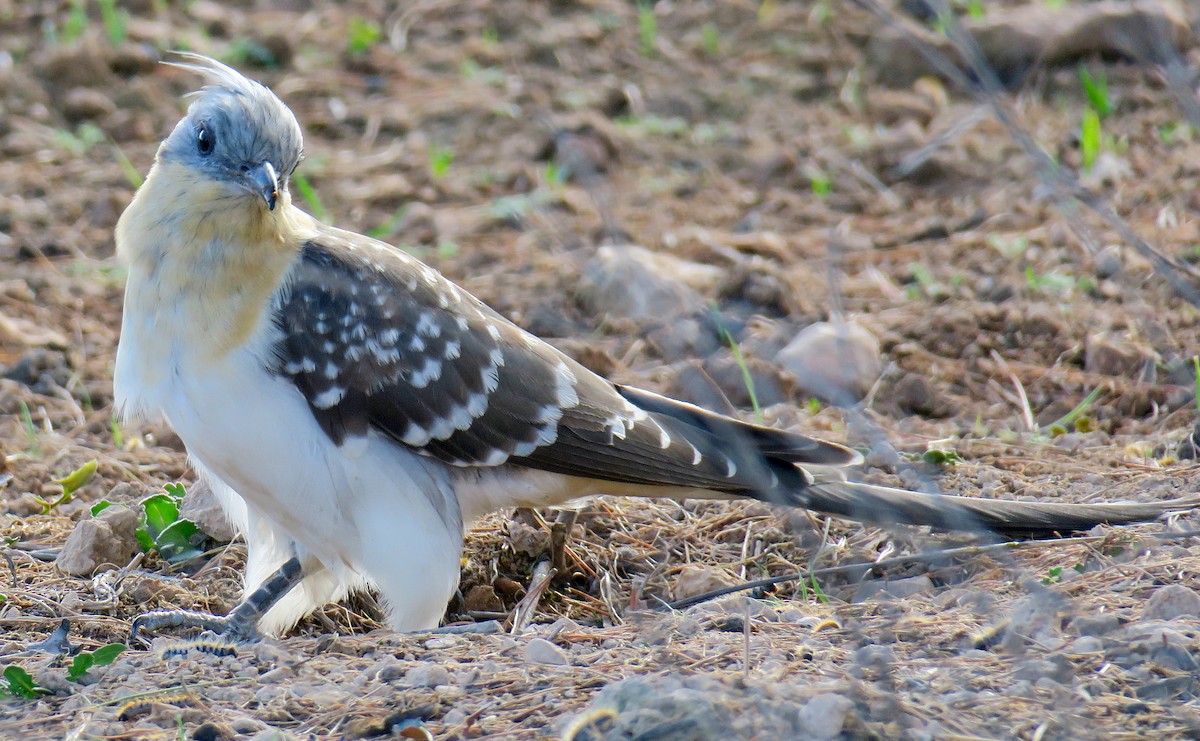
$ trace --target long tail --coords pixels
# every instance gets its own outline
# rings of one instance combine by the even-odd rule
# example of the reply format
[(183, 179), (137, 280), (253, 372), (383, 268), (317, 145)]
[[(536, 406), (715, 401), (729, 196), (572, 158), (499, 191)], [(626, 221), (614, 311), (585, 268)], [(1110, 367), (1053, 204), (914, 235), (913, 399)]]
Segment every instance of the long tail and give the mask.
[(1167, 513), (1200, 507), (1200, 497), (1183, 498), (1152, 503), (1112, 503), (1084, 504), (1010, 501), (981, 499), (925, 493), (839, 480), (819, 480), (804, 489), (795, 502), (814, 511), (869, 523), (923, 525), (946, 531), (991, 531), (1010, 536), (1031, 537), (1047, 537), (1087, 530), (1099, 524), (1129, 524), (1153, 521)]

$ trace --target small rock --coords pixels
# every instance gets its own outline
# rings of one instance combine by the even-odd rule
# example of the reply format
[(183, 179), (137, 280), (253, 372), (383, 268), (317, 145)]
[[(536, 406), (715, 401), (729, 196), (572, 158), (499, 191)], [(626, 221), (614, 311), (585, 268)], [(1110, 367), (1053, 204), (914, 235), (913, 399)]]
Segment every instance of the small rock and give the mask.
[(849, 699), (840, 695), (829, 693), (812, 698), (799, 710), (798, 717), (799, 722), (804, 731), (803, 737), (812, 741), (822, 741), (839, 737), (854, 703)]
[(1200, 596), (1193, 590), (1181, 585), (1167, 585), (1157, 589), (1146, 602), (1142, 617), (1146, 620), (1172, 620), (1182, 617), (1195, 617), (1200, 616)]
[(110, 98), (102, 92), (94, 89), (83, 87), (76, 87), (67, 92), (62, 101), (62, 113), (70, 123), (77, 123), (81, 121), (98, 119), (115, 111), (116, 107)]
[(63, 572), (76, 576), (91, 576), (99, 565), (125, 566), (140, 549), (135, 533), (141, 519), (132, 509), (119, 505), (112, 505), (95, 517), (78, 523), (64, 545), (55, 562)]
[(1117, 277), (1121, 272), (1123, 267), (1122, 250), (1119, 245), (1108, 245), (1100, 250), (1094, 257), (1094, 270), (1098, 278), (1103, 280)]
[(627, 245), (618, 247), (602, 246), (595, 256), (584, 265), (575, 298), (583, 310), (600, 318), (605, 316), (658, 323), (695, 312), (704, 307), (703, 297), (689, 286), (685, 276), (710, 269), (669, 255), (656, 254), (640, 247)]
[(1074, 641), (1070, 647), (1070, 652), (1075, 654), (1098, 653), (1103, 653), (1103, 641), (1099, 638), (1092, 636), (1082, 636)]
[(1120, 627), (1121, 621), (1115, 614), (1107, 613), (1102, 613), (1091, 615), (1079, 615), (1073, 618), (1070, 623), (1070, 628), (1081, 636), (1094, 637), (1107, 634)]
[(472, 612), (498, 612), (504, 610), (504, 604), (492, 585), (478, 584), (469, 589), (464, 598), (465, 609)]
[(515, 519), (508, 522), (508, 535), (511, 546), (516, 553), (535, 558), (550, 552), (551, 548), (551, 535), (544, 528), (534, 527)]
[(233, 540), (237, 533), (231, 524), (227, 515), (213, 493), (211, 488), (204, 479), (200, 479), (192, 487), (183, 499), (180, 509), (180, 516), (190, 520), (215, 540), (225, 542)]
[(544, 638), (533, 638), (526, 644), (525, 657), (528, 662), (533, 663), (552, 665), (567, 665), (569, 661), (566, 655), (559, 647)]
[[(1161, 56), (1160, 48), (1187, 48), (1193, 42), (1187, 14), (1179, 3), (1156, 0), (1136, 0), (1132, 2), (1110, 1), (1054, 6), (1025, 3), (1001, 10), (991, 10), (979, 19), (966, 19), (963, 24), (973, 37), (987, 63), (1010, 85), (1020, 82), (1031, 67), (1068, 64), (1084, 58), (1113, 56), (1137, 59), (1154, 59)], [(946, 35), (906, 19), (902, 22), (882, 25), (867, 44), (866, 65), (876, 80), (895, 86), (906, 86), (921, 77), (939, 73), (916, 47), (931, 48), (954, 60), (953, 43)]]
[(808, 326), (793, 338), (776, 356), (776, 361), (796, 377), (798, 387), (807, 394), (836, 405), (849, 406), (863, 398), (878, 378), (882, 371), (881, 349), (878, 340), (866, 329), (860, 325), (848, 322), (819, 322)]
[(931, 579), (925, 575), (892, 580), (877, 580), (864, 582), (859, 585), (851, 601), (857, 603), (864, 602), (873, 598), (888, 599), (886, 598), (903, 599), (925, 592), (935, 589)]
[(1085, 341), (1085, 352), (1084, 369), (1091, 373), (1152, 381), (1153, 377), (1146, 379), (1146, 373), (1153, 373), (1155, 367), (1161, 358), (1154, 349), (1123, 336), (1113, 333), (1089, 335)]
[(736, 584), (738, 582), (724, 570), (716, 567), (697, 564), (685, 564), (676, 577), (672, 589), (672, 595), (675, 600), (685, 599)]
[(449, 671), (439, 664), (427, 663), (409, 669), (404, 676), (404, 680), (407, 685), (415, 687), (432, 687), (451, 684), (453, 679)]

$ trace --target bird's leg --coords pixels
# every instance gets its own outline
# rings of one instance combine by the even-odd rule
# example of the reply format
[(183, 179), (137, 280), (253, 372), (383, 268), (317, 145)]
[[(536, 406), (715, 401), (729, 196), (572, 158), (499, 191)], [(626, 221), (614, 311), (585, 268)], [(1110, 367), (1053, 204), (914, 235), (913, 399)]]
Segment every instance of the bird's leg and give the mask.
[(303, 579), (303, 571), (299, 558), (293, 556), (276, 571), (254, 592), (243, 597), (240, 603), (225, 617), (199, 612), (183, 610), (164, 610), (148, 612), (136, 617), (131, 625), (130, 638), (131, 644), (140, 638), (139, 633), (144, 630), (156, 631), (165, 628), (189, 627), (212, 632), (225, 639), (237, 643), (254, 642), (261, 639), (257, 626), (259, 619), (293, 587)]

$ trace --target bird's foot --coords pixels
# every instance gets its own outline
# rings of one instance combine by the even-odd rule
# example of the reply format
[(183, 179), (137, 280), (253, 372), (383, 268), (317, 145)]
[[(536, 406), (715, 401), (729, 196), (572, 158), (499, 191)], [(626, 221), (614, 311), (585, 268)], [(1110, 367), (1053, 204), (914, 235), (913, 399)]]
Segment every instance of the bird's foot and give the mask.
[[(149, 612), (139, 616), (132, 623), (130, 634), (131, 644), (138, 640), (148, 643), (144, 637), (138, 635), (144, 630), (156, 631), (166, 628), (191, 628), (215, 635), (218, 640), (234, 644), (254, 643), (263, 639), (257, 628), (258, 622), (273, 605), (303, 578), (302, 568), (298, 558), (293, 557), (286, 562), (256, 590), (247, 596), (225, 617), (200, 612), (183, 610), (165, 610)], [(202, 634), (201, 641), (206, 640)]]
[(206, 640), (207, 633), (223, 641), (233, 644), (256, 643), (263, 638), (256, 626), (258, 615), (248, 615), (236, 609), (228, 616), (224, 617), (202, 612), (182, 610), (162, 610), (147, 612), (134, 619), (130, 632), (130, 643), (135, 646), (139, 641), (148, 645), (149, 641), (144, 635), (144, 631), (158, 632), (164, 629), (193, 629), (199, 632), (198, 641)]

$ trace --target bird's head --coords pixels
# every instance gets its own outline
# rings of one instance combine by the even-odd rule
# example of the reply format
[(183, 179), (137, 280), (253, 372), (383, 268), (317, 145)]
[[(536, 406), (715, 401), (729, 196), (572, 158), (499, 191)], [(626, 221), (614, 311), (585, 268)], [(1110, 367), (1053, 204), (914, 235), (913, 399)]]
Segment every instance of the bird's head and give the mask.
[(186, 115), (163, 143), (158, 155), (160, 161), (186, 167), (207, 189), (215, 200), (253, 198), (273, 212), (278, 201), (286, 194), (289, 178), (302, 157), (302, 133), (294, 114), (272, 91), (224, 64), (198, 54), (180, 53), (184, 61), (169, 64), (201, 74), (208, 84), (195, 94)]

